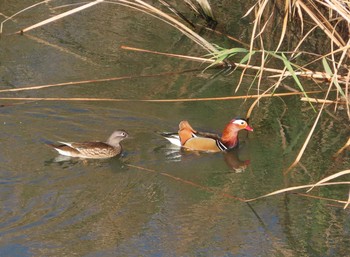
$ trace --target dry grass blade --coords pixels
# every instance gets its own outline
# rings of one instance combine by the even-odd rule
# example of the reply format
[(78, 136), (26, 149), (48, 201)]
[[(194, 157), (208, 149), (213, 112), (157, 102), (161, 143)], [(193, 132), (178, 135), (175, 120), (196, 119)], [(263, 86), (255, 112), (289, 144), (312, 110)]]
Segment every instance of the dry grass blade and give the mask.
[[(300, 95), (300, 92), (292, 92), (290, 93), (269, 94), (261, 95), (255, 95), (233, 96), (219, 97), (197, 98), (187, 98), (165, 99), (128, 99), (106, 98), (77, 98), (79, 97), (71, 98), (49, 98), (41, 97), (43, 98), (37, 97), (33, 98), (25, 97), (0, 97), (0, 100), (23, 101), (23, 100), (34, 101), (103, 101), (126, 102), (157, 102), (161, 103), (172, 102), (183, 102), (206, 101), (223, 101), (227, 100), (248, 99), (252, 99), (264, 97), (279, 97), (295, 95)], [(315, 93), (320, 93), (320, 91), (313, 91), (308, 93), (310, 94)], [(38, 89), (36, 88), (30, 87), (25, 90)], [(48, 85), (45, 87), (54, 86), (58, 86), (58, 84), (54, 85)], [(64, 86), (61, 83), (60, 86)], [(67, 85), (72, 85), (70, 84), (64, 84)]]
[(209, 0), (196, 0), (199, 6), (199, 8), (190, 0), (184, 0), (184, 1), (197, 15), (201, 15), (207, 22), (211, 22), (212, 21), (216, 22), (215, 19), (212, 9), (208, 1)]
[(296, 8), (297, 12), (301, 25), (300, 23), (301, 30), (301, 34), (303, 34), (304, 27), (304, 23), (303, 14), (299, 4), (299, 1), (295, 1), (294, 4), (294, 8), (295, 6), (294, 10), (294, 12)]
[(126, 164), (126, 166), (127, 166), (138, 169), (144, 171), (160, 174), (161, 175), (170, 178), (174, 180), (191, 186), (217, 195), (221, 195), (223, 197), (236, 200), (243, 202), (245, 201), (245, 199), (235, 196), (229, 194), (225, 192), (218, 191), (206, 186), (201, 185), (191, 181), (178, 177), (175, 176), (165, 172), (159, 172), (155, 170), (147, 168), (140, 166), (130, 164)]
[[(207, 58), (197, 57), (183, 55), (167, 53), (149, 50), (132, 47), (125, 46), (121, 46), (120, 48), (125, 50), (142, 52), (146, 53), (150, 53), (154, 54), (161, 55), (183, 59), (192, 60), (190, 61), (195, 61), (203, 63), (215, 63), (215, 60)], [(216, 63), (221, 65), (224, 63), (222, 62), (221, 62)]]
[(258, 33), (258, 28), (259, 28), (263, 13), (264, 13), (265, 9), (269, 2), (269, 0), (258, 1), (258, 5), (255, 6), (257, 10), (255, 16), (256, 17), (253, 26), (253, 30), (251, 35), (250, 50), (251, 52), (254, 48), (254, 41), (257, 36), (262, 33), (261, 29)]
[[(261, 18), (264, 12), (265, 8), (269, 2), (268, 0), (265, 0), (261, 3), (259, 0), (257, 5), (255, 5), (255, 10), (257, 9), (255, 16), (256, 18), (253, 24), (253, 29), (251, 35), (249, 52), (253, 52), (254, 47), (254, 43), (255, 39), (259, 34), (260, 36), (262, 32), (261, 29), (259, 33), (258, 30), (258, 29), (260, 25)], [(238, 85), (240, 85), (244, 75), (247, 68), (246, 66), (243, 71)], [(247, 62), (247, 64), (250, 64), (251, 58), (251, 56), (250, 56)], [(262, 31), (264, 28), (264, 25), (263, 27)], [(270, 16), (271, 17), (272, 13)]]
[(253, 6), (249, 8), (247, 12), (242, 16), (242, 18), (246, 18), (256, 7), (258, 4), (258, 2), (256, 2)]
[(295, 160), (288, 168), (284, 173), (285, 175), (296, 166), (299, 162), (310, 140), (321, 116), (325, 103), (323, 103), (323, 104), (311, 129), (304, 143), (297, 156)]
[(300, 189), (308, 188), (312, 186), (313, 185), (305, 185), (301, 186), (298, 186), (286, 188), (269, 193), (255, 198), (245, 200), (247, 201), (245, 202), (249, 202), (264, 198), (271, 196), (276, 195), (287, 192), (294, 191)]
[(48, 46), (66, 54), (73, 56), (73, 57), (95, 66), (98, 66), (98, 64), (87, 57), (76, 53), (72, 51), (57, 44), (53, 44), (53, 43), (47, 41), (35, 36), (29, 34), (29, 33), (24, 35), (26, 36), (26, 37), (40, 44), (42, 44)]
[(170, 72), (158, 73), (154, 74), (134, 76), (133, 75), (129, 75), (117, 77), (108, 78), (96, 79), (78, 81), (70, 82), (66, 82), (54, 84), (50, 84), (33, 86), (29, 86), (25, 87), (17, 88), (6, 89), (0, 90), (0, 93), (11, 92), (27, 91), (36, 90), (55, 87), (69, 86), (86, 84), (99, 83), (107, 82), (112, 81), (124, 80), (140, 78), (146, 78), (157, 77), (175, 75), (198, 71), (200, 70), (198, 69), (187, 69), (189, 70), (185, 70)]
[(344, 20), (346, 20), (349, 24), (350, 22), (350, 13), (345, 1), (344, 2), (336, 0), (325, 0), (325, 1), (328, 5), (330, 9), (332, 9), (337, 13), (342, 16)]
[(348, 70), (347, 78), (346, 82), (347, 80), (345, 87), (345, 92), (347, 96), (346, 100), (347, 104), (346, 107), (347, 105), (347, 112), (349, 120), (350, 118), (350, 92), (349, 88), (350, 78), (350, 70)]
[(328, 104), (346, 104), (346, 102), (344, 101), (336, 101), (324, 99), (310, 98), (303, 97), (299, 100), (304, 101), (316, 103), (320, 103), (319, 104), (323, 103)]
[(203, 10), (205, 14), (214, 20), (215, 20), (213, 12), (211, 7), (208, 1), (209, 0), (196, 0), (199, 5), (200, 5)]
[[(324, 72), (307, 71), (294, 71), (290, 72), (285, 70), (287, 68), (280, 70), (282, 69), (266, 68), (268, 67), (256, 66), (246, 64), (250, 59), (252, 55), (256, 52), (254, 51), (247, 53), (246, 57), (243, 62), (236, 62), (232, 63), (235, 67), (243, 69), (247, 69), (261, 71), (262, 68), (264, 72), (268, 72), (277, 74), (279, 75), (268, 75), (269, 78), (279, 77), (280, 81), (283, 78), (291, 76), (298, 76), (308, 78), (318, 79), (325, 80), (331, 80), (332, 76)], [(223, 62), (211, 58), (205, 58), (189, 56), (173, 54), (155, 51), (126, 46), (121, 46), (122, 49), (142, 52), (162, 55), (179, 58), (206, 63), (215, 63), (219, 65), (223, 65)], [(338, 75), (337, 79), (339, 83), (346, 83), (347, 77), (342, 76)], [(221, 55), (219, 50), (217, 53), (210, 55), (222, 58), (222, 53)], [(239, 48), (234, 48), (230, 49), (226, 49), (222, 51), (231, 52)], [(282, 60), (284, 59), (278, 57)], [(273, 54), (273, 52), (272, 55), (277, 56)]]
[[(304, 143), (295, 160), (290, 166), (284, 173), (285, 175), (293, 168), (297, 165), (301, 158), (311, 138), (320, 118), (322, 113), (325, 106), (325, 103), (323, 103), (321, 107), (314, 123)], [(327, 99), (332, 87), (332, 83), (328, 88), (327, 92), (325, 96), (325, 99)]]
[(350, 147), (350, 138), (349, 136), (347, 143), (341, 148), (340, 148), (334, 156), (335, 157), (336, 157), (343, 152), (346, 148)]
[(307, 192), (311, 191), (314, 187), (318, 186), (325, 183), (325, 182), (335, 179), (335, 178), (349, 174), (350, 174), (350, 170), (343, 170), (345, 171), (337, 172), (337, 173), (327, 177), (319, 181), (312, 186)]
[(52, 0), (46, 0), (41, 2), (40, 2), (32, 5), (23, 9), (16, 13), (12, 15), (3, 21), (1, 22), (0, 27), (0, 33), (1, 35), (3, 31), (3, 27), (4, 23), (12, 19), (16, 16), (26, 11), (42, 4), (44, 4), (49, 2)]
[(167, 2), (163, 0), (157, 0), (166, 7), (177, 16), (186, 22), (193, 28), (195, 28), (195, 25), (189, 20), (180, 12), (170, 4)]
[[(135, 0), (136, 4), (137, 3), (145, 9), (138, 9), (141, 11), (158, 18), (163, 21), (176, 28), (193, 41), (199, 45), (210, 53), (216, 52), (217, 51), (215, 47), (210, 43), (202, 37), (186, 26), (169, 15), (161, 11), (149, 4), (143, 1), (139, 0)], [(120, 0), (117, 2), (125, 2), (130, 4), (130, 2), (128, 1), (120, 1)]]
[[(310, 9), (310, 7), (301, 1), (298, 1), (299, 5), (309, 16), (326, 34), (333, 42), (335, 42), (338, 47), (342, 47), (345, 46), (345, 42), (343, 41), (341, 37), (334, 29), (330, 30), (329, 28), (333, 28), (332, 27), (327, 18), (323, 17), (321, 13), (320, 16), (321, 18), (322, 16), (322, 20), (316, 15), (314, 11)], [(317, 7), (313, 10), (318, 11), (319, 11)]]
[[(246, 199), (239, 197), (231, 195), (225, 192), (215, 190), (209, 187), (198, 184), (188, 180), (177, 177), (165, 172), (159, 172), (153, 169), (146, 168), (144, 167), (131, 164), (127, 164), (127, 166), (138, 169), (144, 171), (160, 174), (161, 175), (175, 180), (176, 181), (198, 188), (205, 191), (219, 195), (226, 198), (237, 200), (243, 202), (251, 202), (260, 199), (279, 194), (287, 192), (293, 191), (310, 187), (314, 186), (312, 185), (306, 185), (291, 187), (275, 191), (271, 193), (255, 198), (250, 199)], [(326, 183), (318, 185), (319, 186), (343, 185), (350, 185), (350, 181), (346, 181), (344, 182), (340, 182)], [(330, 200), (335, 201), (341, 203), (346, 203), (346, 202), (339, 200), (330, 199), (322, 198), (310, 195), (302, 195), (308, 197), (313, 197), (324, 200)]]
[[(325, 201), (338, 202), (336, 203), (346, 204), (346, 201), (330, 198), (329, 198), (313, 195), (301, 193), (296, 193), (298, 192), (294, 193), (296, 195), (305, 197), (310, 198), (312, 198)], [(334, 207), (338, 207), (340, 206), (336, 206)]]
[(22, 33), (27, 32), (35, 28), (42, 26), (60, 19), (78, 12), (93, 6), (100, 3), (104, 1), (105, 0), (95, 0), (95, 1), (84, 5), (73, 9), (63, 13), (50, 18), (35, 24), (20, 31), (17, 33)]
[(350, 203), (350, 190), (349, 188), (348, 198), (347, 202), (344, 207), (344, 209), (346, 209)]
[(198, 15), (200, 15), (200, 13), (198, 9), (195, 4), (193, 4), (191, 0), (184, 0), (185, 3)]
[[(276, 85), (272, 85), (272, 86), (263, 92), (253, 103), (248, 110), (246, 115), (246, 119), (249, 120), (252, 112), (255, 107), (260, 100), (261, 98), (266, 97), (267, 93), (272, 90), (275, 86)], [(298, 94), (302, 94), (301, 92), (297, 92)], [(276, 94), (270, 94), (271, 96)]]
[(289, 16), (289, 8), (290, 2), (291, 1), (287, 0), (285, 2), (285, 15), (283, 21), (281, 34), (279, 43), (278, 44), (275, 51), (278, 51), (280, 47), (281, 46), (285, 36), (286, 30), (287, 32), (287, 27)]
[(275, 195), (288, 192), (306, 188), (311, 188), (315, 186), (319, 187), (324, 186), (343, 185), (350, 185), (350, 181), (346, 181), (342, 182), (335, 182), (325, 183), (314, 185), (305, 185), (292, 187), (286, 188), (269, 193), (255, 198), (245, 200), (247, 201), (245, 202), (249, 202), (264, 198)]
[(192, 30), (171, 16), (167, 14), (147, 3), (143, 1), (139, 0), (130, 1), (126, 0), (122, 0), (108, 1), (106, 0), (105, 3), (122, 5), (145, 13), (164, 22), (177, 29), (182, 33), (189, 38), (194, 42), (210, 53), (217, 52), (216, 48), (210, 43), (202, 37)]

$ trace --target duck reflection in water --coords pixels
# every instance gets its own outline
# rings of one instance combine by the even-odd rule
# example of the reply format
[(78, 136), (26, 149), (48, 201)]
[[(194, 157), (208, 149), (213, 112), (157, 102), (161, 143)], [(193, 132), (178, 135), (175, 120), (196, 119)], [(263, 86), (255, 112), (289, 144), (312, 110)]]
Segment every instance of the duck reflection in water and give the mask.
[[(193, 158), (194, 156), (199, 157), (205, 155), (210, 155), (214, 153), (209, 153), (197, 151), (189, 151), (180, 147), (171, 144), (167, 144), (167, 145), (159, 147), (154, 150), (159, 151), (164, 151), (167, 161), (172, 162), (178, 162), (182, 161), (186, 159)], [(250, 164), (250, 160), (241, 160), (239, 156), (243, 149), (237, 149), (239, 148), (228, 151), (221, 152), (213, 154), (218, 154), (222, 155), (225, 162), (229, 169), (236, 173), (240, 173), (245, 171)]]
[(239, 155), (239, 149), (234, 149), (234, 150), (226, 152), (223, 153), (224, 159), (228, 167), (237, 173), (244, 172), (249, 165), (250, 164), (250, 160), (240, 160)]

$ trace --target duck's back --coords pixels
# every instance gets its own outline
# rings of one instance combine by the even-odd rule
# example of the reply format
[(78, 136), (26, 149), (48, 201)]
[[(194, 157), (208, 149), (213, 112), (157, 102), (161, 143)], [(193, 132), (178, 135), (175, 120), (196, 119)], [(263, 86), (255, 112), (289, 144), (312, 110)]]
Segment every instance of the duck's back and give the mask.
[(71, 145), (80, 153), (78, 157), (91, 158), (97, 159), (108, 158), (112, 157), (120, 153), (121, 151), (121, 146), (117, 147), (114, 147), (110, 145), (103, 142), (88, 142), (84, 143), (75, 143)]

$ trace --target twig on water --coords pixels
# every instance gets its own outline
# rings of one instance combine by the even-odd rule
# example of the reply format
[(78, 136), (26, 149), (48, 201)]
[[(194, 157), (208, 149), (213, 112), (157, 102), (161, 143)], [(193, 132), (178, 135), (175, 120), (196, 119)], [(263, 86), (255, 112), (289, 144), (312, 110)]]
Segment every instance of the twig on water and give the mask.
[(241, 202), (245, 202), (245, 199), (235, 196), (229, 194), (224, 192), (218, 191), (206, 186), (201, 185), (191, 181), (177, 177), (165, 172), (159, 172), (155, 170), (139, 166), (130, 164), (126, 164), (126, 166), (127, 166), (138, 169), (139, 170), (156, 173), (169, 178), (173, 179), (182, 183), (187, 184), (193, 187), (195, 187), (208, 192), (223, 196), (223, 197), (232, 199), (237, 200)]
[[(24, 100), (33, 101), (92, 101), (97, 102), (95, 101), (116, 102), (149, 102), (156, 103), (183, 102), (207, 101), (222, 101), (227, 100), (248, 99), (261, 98), (261, 95), (246, 95), (242, 96), (231, 96), (219, 97), (197, 98), (187, 98), (165, 99), (129, 99), (107, 98), (62, 98), (58, 97), (58, 98), (34, 97), (27, 97), (29, 98), (23, 97), (0, 97), (0, 100), (5, 100), (20, 101)], [(288, 92), (290, 93), (267, 94), (262, 97), (279, 97), (295, 95), (300, 95), (304, 93), (300, 92)], [(323, 91), (314, 91), (308, 93), (319, 93)]]
[(87, 80), (70, 82), (65, 82), (54, 84), (50, 84), (34, 86), (30, 86), (18, 88), (6, 89), (0, 90), (0, 93), (11, 92), (27, 91), (32, 90), (37, 90), (41, 89), (54, 87), (69, 86), (87, 84), (106, 82), (113, 81), (132, 79), (143, 78), (155, 77), (166, 76), (181, 74), (188, 73), (196, 71), (199, 71), (199, 69), (187, 69), (189, 70), (184, 70), (176, 72), (167, 72), (154, 74), (144, 75), (139, 75), (135, 76), (133, 75), (129, 75), (117, 77), (98, 79)]

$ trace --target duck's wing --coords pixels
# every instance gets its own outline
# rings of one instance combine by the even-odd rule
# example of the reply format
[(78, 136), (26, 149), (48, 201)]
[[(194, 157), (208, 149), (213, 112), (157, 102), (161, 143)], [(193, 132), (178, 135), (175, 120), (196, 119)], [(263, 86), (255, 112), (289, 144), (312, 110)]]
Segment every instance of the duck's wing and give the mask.
[(83, 142), (79, 143), (75, 142), (59, 142), (63, 145), (57, 146), (54, 148), (61, 154), (74, 157), (93, 158), (106, 158), (119, 154), (121, 151), (121, 147), (113, 147), (106, 143), (102, 142)]
[(197, 133), (195, 135), (198, 137), (204, 137), (211, 138), (216, 140), (220, 140), (221, 139), (220, 135), (219, 135), (215, 133), (205, 132), (197, 131)]
[(173, 144), (181, 147), (181, 143), (180, 138), (178, 134), (179, 133), (171, 132), (157, 132), (157, 134), (161, 135), (163, 137), (169, 141), (169, 142)]
[(74, 157), (78, 156), (80, 152), (74, 148), (70, 146), (70, 143), (64, 142), (57, 142), (61, 144), (57, 145), (53, 144), (48, 144), (49, 146), (54, 148), (59, 154), (66, 156)]
[[(220, 142), (220, 136), (214, 133), (202, 132), (200, 132), (192, 128), (188, 121), (184, 120), (179, 123), (179, 130), (177, 133), (173, 132), (157, 132), (158, 134), (162, 136), (166, 139), (171, 143), (177, 146), (185, 146), (187, 141), (199, 137), (204, 139), (195, 140), (190, 144), (196, 144), (196, 142), (204, 142), (205, 145), (207, 141), (211, 145), (215, 145), (212, 143), (216, 141)], [(210, 150), (215, 147), (213, 146), (214, 147), (209, 147)], [(190, 148), (192, 147), (187, 147)]]
[(67, 143), (61, 142), (59, 143), (63, 143), (73, 148), (78, 150), (82, 149), (86, 149), (101, 148), (112, 147), (106, 143), (102, 142), (78, 142), (80, 143), (75, 142)]
[(200, 151), (215, 152), (224, 151), (228, 149), (224, 146), (220, 140), (218, 140), (208, 137), (193, 137), (195, 138), (188, 139), (183, 146), (184, 147), (190, 150)]

